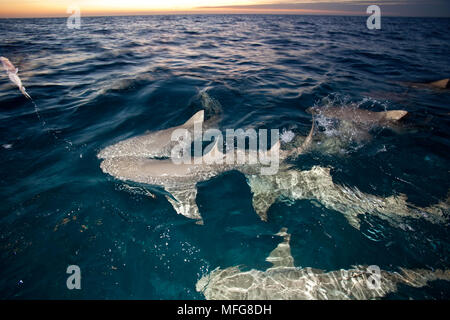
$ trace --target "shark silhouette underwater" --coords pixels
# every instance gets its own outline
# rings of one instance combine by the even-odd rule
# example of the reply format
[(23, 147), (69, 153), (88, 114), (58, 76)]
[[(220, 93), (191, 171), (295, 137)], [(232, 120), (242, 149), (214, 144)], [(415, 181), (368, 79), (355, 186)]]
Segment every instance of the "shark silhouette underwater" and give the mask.
[(290, 235), (284, 227), (277, 235), (283, 237), (283, 241), (274, 249), (266, 259), (273, 266), (264, 271), (253, 269), (245, 272), (235, 266), (223, 269), (218, 268), (200, 278), (196, 284), (196, 290), (204, 295), (207, 300), (360, 300), (377, 299), (398, 291), (399, 284), (417, 288), (426, 286), (429, 282), (439, 280), (450, 281), (450, 270), (405, 269), (400, 267), (400, 272), (391, 272), (380, 270), (378, 275), (374, 278), (374, 273), (370, 267), (361, 265), (355, 266), (348, 270), (339, 270), (326, 272), (319, 269), (295, 267), (290, 248)]
[(409, 82), (405, 83), (407, 85), (412, 87), (421, 88), (425, 88), (443, 90), (449, 90), (450, 88), (450, 80), (449, 78), (446, 78), (442, 79), (430, 82), (423, 83), (419, 83), (413, 82), (414, 83)]
[[(398, 226), (404, 217), (423, 218), (434, 223), (441, 223), (447, 220), (445, 213), (448, 208), (448, 203), (443, 202), (428, 208), (418, 208), (408, 203), (405, 195), (383, 198), (365, 194), (356, 189), (352, 189), (333, 183), (329, 168), (315, 167), (306, 171), (299, 171), (285, 164), (284, 160), (304, 153), (311, 145), (315, 126), (314, 121), (309, 133), (300, 146), (292, 146), (287, 150), (282, 149), (279, 141), (269, 150), (267, 154), (279, 154), (280, 164), (278, 172), (272, 175), (260, 175), (261, 163), (248, 161), (244, 164), (226, 163), (217, 164), (215, 160), (223, 158), (232, 152), (251, 158), (253, 154), (243, 150), (235, 149), (223, 153), (215, 143), (209, 152), (187, 164), (175, 164), (172, 158), (155, 160), (154, 156), (169, 156), (169, 149), (174, 145), (170, 138), (175, 130), (184, 129), (191, 133), (195, 125), (203, 125), (204, 112), (200, 111), (182, 125), (160, 131), (152, 132), (117, 143), (100, 151), (97, 157), (103, 160), (100, 165), (103, 172), (121, 180), (159, 186), (170, 194), (165, 196), (177, 213), (196, 220), (201, 224), (202, 220), (196, 201), (197, 191), (197, 183), (208, 180), (227, 171), (236, 170), (244, 174), (253, 195), (252, 203), (256, 212), (263, 221), (267, 220), (267, 212), (271, 205), (278, 200), (288, 198), (294, 200), (305, 199), (318, 201), (327, 208), (338, 211), (344, 215), (352, 226), (359, 229), (359, 214), (373, 214), (387, 220), (394, 226)], [(381, 122), (390, 121), (385, 113), (369, 113), (362, 111), (367, 122), (374, 118)], [(393, 119), (400, 119), (407, 113), (402, 111), (390, 113)]]

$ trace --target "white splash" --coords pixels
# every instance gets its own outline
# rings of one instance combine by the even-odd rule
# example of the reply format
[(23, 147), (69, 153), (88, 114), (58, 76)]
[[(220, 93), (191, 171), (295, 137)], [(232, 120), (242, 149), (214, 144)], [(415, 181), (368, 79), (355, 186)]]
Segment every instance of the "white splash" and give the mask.
[(294, 139), (295, 135), (296, 134), (292, 131), (290, 130), (286, 130), (284, 128), (280, 136), (280, 140), (284, 143), (288, 143), (292, 141)]

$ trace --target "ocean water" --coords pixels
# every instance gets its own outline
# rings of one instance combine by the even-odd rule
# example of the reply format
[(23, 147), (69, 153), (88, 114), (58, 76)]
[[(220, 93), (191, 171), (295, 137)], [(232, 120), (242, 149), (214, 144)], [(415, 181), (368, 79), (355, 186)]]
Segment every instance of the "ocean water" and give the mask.
[[(221, 106), (221, 128), (267, 127), (293, 130), (296, 134), (307, 135), (312, 118), (305, 110), (312, 106), (356, 106), (372, 110), (403, 109), (411, 113), (400, 130), (372, 129), (372, 140), (353, 141), (337, 152), (312, 151), (299, 157), (295, 163), (299, 169), (308, 169), (315, 165), (332, 167), (333, 181), (378, 196), (405, 194), (413, 205), (425, 207), (446, 199), (450, 185), (450, 119), (449, 92), (408, 85), (413, 82), (425, 82), (449, 77), (450, 71), (450, 19), (383, 18), (381, 30), (367, 30), (365, 17), (222, 15), (200, 16), (85, 17), (79, 30), (66, 28), (66, 19), (0, 19), (0, 55), (8, 57), (19, 69), (19, 75), (36, 105), (24, 98), (2, 70), (0, 80), (0, 299), (48, 299), (203, 299), (194, 287), (200, 276), (218, 267), (241, 266), (263, 270), (270, 266), (264, 259), (281, 239), (272, 235), (285, 226), (292, 235), (292, 253), (297, 266), (334, 270), (358, 264), (377, 265), (384, 269), (411, 268), (450, 268), (448, 226), (405, 218), (405, 228), (395, 227), (380, 219), (362, 216), (361, 230), (353, 229), (342, 215), (310, 201), (279, 202), (270, 207), (268, 222), (262, 222), (253, 210), (250, 190), (242, 173), (232, 171), (200, 184), (197, 200), (204, 222), (203, 227), (176, 213), (164, 196), (148, 197), (144, 187), (122, 182), (102, 173), (96, 155), (102, 148), (130, 137), (180, 124), (205, 105), (199, 93), (205, 92)], [(437, 281), (424, 288), (414, 289), (403, 286), (385, 299), (450, 299), (450, 284)], [(66, 268), (73, 264), (81, 267), (81, 290), (68, 290)], [(333, 128), (323, 125), (319, 130), (333, 136)]]

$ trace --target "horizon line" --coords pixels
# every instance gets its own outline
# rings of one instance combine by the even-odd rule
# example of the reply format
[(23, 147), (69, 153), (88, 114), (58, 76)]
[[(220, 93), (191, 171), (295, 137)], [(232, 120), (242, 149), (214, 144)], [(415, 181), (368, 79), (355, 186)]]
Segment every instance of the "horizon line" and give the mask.
[[(347, 17), (367, 17), (370, 15), (357, 12), (353, 13), (349, 12), (343, 13), (324, 13), (316, 12), (318, 13), (310, 12), (306, 13), (296, 12), (291, 13), (285, 12), (281, 13), (277, 12), (267, 12), (263, 13), (251, 12), (226, 12), (222, 13), (216, 12), (195, 12), (175, 11), (166, 12), (162, 11), (160, 12), (125, 12), (116, 14), (112, 13), (99, 14), (95, 13), (82, 14), (81, 17), (87, 17), (91, 18), (96, 17), (117, 17), (140, 16), (163, 16), (174, 15), (172, 16), (181, 15), (275, 15), (304, 16), (333, 16), (340, 17), (338, 16)], [(61, 18), (67, 18), (72, 14), (68, 14), (62, 15), (51, 15), (29, 16), (0, 16), (0, 19), (38, 19)], [(409, 15), (400, 15), (385, 13), (382, 16), (393, 18), (430, 18), (449, 19), (450, 16), (431, 16)]]

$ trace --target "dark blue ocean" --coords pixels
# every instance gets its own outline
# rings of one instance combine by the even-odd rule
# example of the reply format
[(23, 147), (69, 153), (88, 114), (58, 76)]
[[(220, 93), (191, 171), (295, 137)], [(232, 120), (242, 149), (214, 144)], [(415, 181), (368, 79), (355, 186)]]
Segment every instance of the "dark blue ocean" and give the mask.
[[(384, 128), (372, 131), (373, 139), (349, 148), (343, 155), (312, 152), (300, 156), (295, 163), (302, 170), (316, 165), (332, 167), (333, 182), (379, 196), (406, 194), (413, 205), (425, 207), (446, 199), (450, 185), (450, 92), (406, 84), (448, 78), (450, 74), (450, 19), (382, 18), (382, 30), (367, 30), (365, 17), (230, 15), (192, 16), (82, 17), (80, 30), (68, 29), (64, 18), (40, 19), (0, 19), (0, 56), (8, 57), (19, 69), (19, 74), (36, 107), (13, 86), (2, 69), (0, 79), (0, 299), (202, 299), (194, 285), (202, 275), (216, 268), (240, 265), (263, 270), (271, 265), (264, 259), (281, 239), (272, 235), (285, 226), (292, 235), (292, 251), (296, 266), (333, 270), (359, 264), (377, 265), (386, 270), (405, 268), (449, 268), (450, 239), (447, 226), (404, 218), (410, 228), (398, 228), (372, 216), (362, 217), (361, 230), (352, 228), (342, 214), (305, 200), (290, 203), (278, 202), (270, 208), (267, 222), (261, 221), (253, 209), (250, 190), (242, 173), (232, 171), (200, 184), (197, 200), (204, 222), (202, 226), (176, 213), (164, 196), (149, 197), (140, 189), (133, 189), (101, 171), (97, 154), (102, 148), (132, 136), (181, 124), (203, 106), (198, 92), (204, 91), (222, 106), (221, 128), (267, 127), (293, 129), (297, 134), (308, 135), (312, 117), (304, 111), (313, 105), (321, 106), (331, 100), (338, 104), (354, 104), (377, 111), (403, 109), (410, 113), (401, 133)], [(450, 283), (436, 281), (420, 290), (403, 286), (385, 299), (450, 299)], [(67, 265), (80, 265), (82, 290), (67, 290)]]

